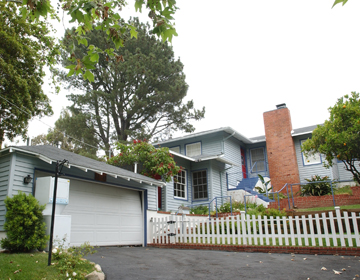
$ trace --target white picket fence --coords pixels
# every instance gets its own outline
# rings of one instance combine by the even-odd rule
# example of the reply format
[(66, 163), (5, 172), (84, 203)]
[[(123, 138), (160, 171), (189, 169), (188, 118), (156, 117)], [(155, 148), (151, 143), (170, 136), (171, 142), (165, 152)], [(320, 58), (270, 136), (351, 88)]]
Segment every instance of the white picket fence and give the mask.
[(305, 216), (285, 217), (258, 217), (246, 215), (241, 211), (241, 215), (231, 216), (224, 218), (211, 218), (211, 220), (203, 220), (198, 219), (188, 220), (181, 216), (172, 215), (165, 218), (155, 218), (150, 222), (149, 227), (151, 239), (149, 243), (162, 243), (160, 244), (181, 243), (216, 244), (239, 245), (306, 246), (343, 246), (356, 247), (360, 246), (360, 237), (358, 224), (359, 216), (352, 212), (350, 216), (346, 211), (341, 214), (339, 207), (336, 207), (336, 216), (330, 211), (327, 218), (326, 213)]

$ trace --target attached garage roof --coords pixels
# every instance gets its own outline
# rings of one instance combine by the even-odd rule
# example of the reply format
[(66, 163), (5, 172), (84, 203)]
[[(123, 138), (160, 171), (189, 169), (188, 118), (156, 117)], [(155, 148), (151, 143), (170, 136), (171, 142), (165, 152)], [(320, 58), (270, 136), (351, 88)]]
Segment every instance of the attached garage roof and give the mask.
[(65, 159), (69, 161), (68, 168), (75, 167), (84, 171), (92, 171), (96, 173), (101, 174), (105, 173), (110, 176), (117, 178), (117, 177), (122, 178), (128, 180), (132, 180), (136, 181), (140, 183), (144, 183), (157, 186), (165, 186), (165, 183), (118, 167), (113, 166), (106, 163), (95, 160), (64, 150), (48, 145), (40, 145), (38, 146), (12, 146), (2, 150), (0, 152), (9, 151), (10, 153), (16, 151), (21, 152), (32, 155), (50, 164), (59, 160), (63, 160)]

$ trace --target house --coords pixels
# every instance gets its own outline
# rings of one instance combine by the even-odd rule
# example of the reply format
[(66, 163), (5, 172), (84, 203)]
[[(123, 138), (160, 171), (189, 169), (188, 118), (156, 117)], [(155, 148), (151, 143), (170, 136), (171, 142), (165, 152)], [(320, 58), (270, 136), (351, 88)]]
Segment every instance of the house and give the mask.
[[(165, 211), (176, 210), (181, 206), (185, 206), (211, 202), (217, 197), (222, 197), (248, 186), (253, 189), (258, 179), (258, 174), (270, 177), (274, 191), (280, 190), (286, 183), (291, 184), (302, 183), (313, 175), (327, 176), (332, 179), (351, 180), (353, 175), (344, 169), (344, 163), (336, 161), (330, 170), (323, 166), (324, 156), (317, 154), (310, 158), (305, 158), (301, 151), (301, 143), (310, 137), (317, 125), (296, 129), (292, 128), (290, 112), (284, 103), (276, 106), (276, 109), (263, 113), (265, 135), (260, 137), (248, 138), (231, 128), (227, 127), (191, 134), (153, 144), (157, 146), (168, 147), (178, 165), (185, 168), (177, 175), (175, 180), (167, 184), (166, 188), (162, 188), (158, 195), (158, 208)], [(221, 203), (225, 200), (221, 199), (216, 203)]]
[(166, 184), (160, 181), (91, 159), (51, 146), (29, 146), (9, 147), (0, 151), (0, 238), (7, 236), (3, 228), (5, 220), (5, 210), (4, 199), (8, 196), (12, 197), (20, 191), (37, 197), (43, 190), (43, 186), (39, 182), (48, 177), (54, 176), (57, 161), (68, 160), (68, 164), (63, 167), (61, 173), (61, 178), (69, 182), (69, 196), (63, 208), (61, 215), (71, 217), (70, 234), (70, 245), (80, 245), (87, 241), (92, 245), (147, 245), (147, 222), (157, 210), (157, 187), (162, 187)]

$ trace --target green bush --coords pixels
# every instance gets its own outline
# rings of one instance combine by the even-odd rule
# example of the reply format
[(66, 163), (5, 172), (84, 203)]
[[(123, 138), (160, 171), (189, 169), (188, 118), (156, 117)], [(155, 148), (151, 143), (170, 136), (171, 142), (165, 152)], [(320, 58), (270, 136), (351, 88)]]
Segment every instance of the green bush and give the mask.
[[(232, 204), (232, 211), (235, 212), (239, 212), (244, 210), (245, 208), (244, 204), (243, 202), (233, 201)], [(219, 211), (221, 213), (227, 213), (231, 212), (230, 202), (227, 202), (220, 206)]]
[(194, 207), (190, 209), (190, 213), (192, 214), (201, 215), (208, 215), (209, 213), (209, 208), (205, 205), (201, 205)]
[(36, 198), (31, 195), (27, 195), (24, 193), (20, 192), (12, 198), (8, 197), (4, 200), (7, 212), (5, 216), (6, 218), (4, 228), (7, 234), (7, 238), (1, 239), (0, 243), (2, 248), (16, 252), (26, 252), (35, 249), (42, 249), (45, 247), (48, 240), (48, 236), (46, 236), (46, 226), (43, 220), (43, 216), (42, 212), (45, 208), (46, 205), (40, 206)]
[(67, 239), (65, 239), (55, 241), (56, 245), (52, 250), (52, 254), (55, 266), (59, 269), (60, 273), (64, 276), (64, 279), (73, 279), (71, 280), (80, 279), (85, 279), (86, 272), (84, 272), (84, 267), (89, 266), (89, 261), (83, 258), (87, 255), (95, 253), (94, 248), (87, 242), (82, 245), (78, 247), (74, 247), (66, 248), (64, 245)]
[(301, 187), (300, 195), (303, 196), (321, 196), (331, 194), (331, 187), (329, 182), (325, 182), (325, 181), (329, 181), (329, 177), (326, 176), (322, 177), (318, 175), (314, 175), (311, 179), (304, 179), (308, 182), (311, 182), (311, 184), (308, 184)]

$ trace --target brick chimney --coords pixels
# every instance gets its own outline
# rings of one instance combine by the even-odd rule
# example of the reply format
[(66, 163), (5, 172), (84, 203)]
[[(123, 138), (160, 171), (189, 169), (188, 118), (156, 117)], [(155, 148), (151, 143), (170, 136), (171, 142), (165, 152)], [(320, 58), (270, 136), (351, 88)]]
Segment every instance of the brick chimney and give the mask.
[(280, 189), (287, 183), (298, 183), (300, 182), (294, 142), (291, 135), (292, 127), (290, 112), (285, 103), (276, 105), (277, 109), (263, 113), (266, 140), (267, 154), (271, 183), (274, 188), (274, 192)]

